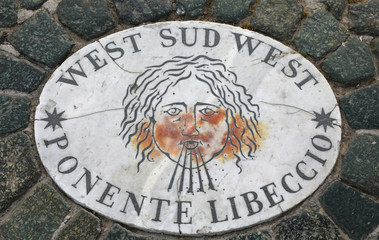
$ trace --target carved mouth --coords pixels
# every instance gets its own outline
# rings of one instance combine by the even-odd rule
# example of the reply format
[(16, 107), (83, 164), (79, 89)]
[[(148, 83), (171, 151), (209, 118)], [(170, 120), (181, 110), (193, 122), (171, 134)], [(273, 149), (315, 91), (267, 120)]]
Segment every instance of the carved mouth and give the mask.
[(190, 140), (191, 141), (187, 141), (182, 144), (187, 148), (187, 149), (192, 150), (196, 148), (199, 144), (199, 142)]

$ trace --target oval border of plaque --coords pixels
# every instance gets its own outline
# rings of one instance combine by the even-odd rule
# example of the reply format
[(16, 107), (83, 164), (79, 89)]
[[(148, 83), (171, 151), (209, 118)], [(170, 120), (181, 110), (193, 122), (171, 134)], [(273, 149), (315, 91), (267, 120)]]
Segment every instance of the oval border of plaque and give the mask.
[(71, 56), (54, 72), (44, 88), (35, 114), (35, 138), (41, 159), (48, 173), (59, 187), (76, 202), (110, 218), (143, 230), (190, 235), (219, 233), (247, 227), (269, 220), (297, 205), (314, 192), (331, 172), (338, 156), (341, 133), (339, 108), (333, 93), (325, 78), (308, 60), (281, 43), (257, 33), (228, 25), (206, 22), (187, 21), (183, 22), (164, 22), (141, 26), (115, 33), (86, 46)]

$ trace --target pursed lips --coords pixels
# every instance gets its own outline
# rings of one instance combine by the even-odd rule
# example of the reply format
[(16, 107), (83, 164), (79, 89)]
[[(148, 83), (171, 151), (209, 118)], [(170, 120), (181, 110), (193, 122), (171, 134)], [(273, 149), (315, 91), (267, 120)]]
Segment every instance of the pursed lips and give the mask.
[(187, 140), (188, 141), (181, 142), (180, 145), (184, 145), (187, 149), (192, 150), (196, 148), (196, 146), (197, 148), (199, 144), (202, 144), (201, 141)]

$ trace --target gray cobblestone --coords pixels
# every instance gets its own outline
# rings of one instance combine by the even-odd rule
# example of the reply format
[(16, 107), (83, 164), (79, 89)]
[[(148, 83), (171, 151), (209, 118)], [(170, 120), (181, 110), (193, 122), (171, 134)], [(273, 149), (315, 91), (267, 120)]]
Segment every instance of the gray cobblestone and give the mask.
[(4, 0), (0, 1), (0, 28), (3, 27), (10, 27), (16, 24), (17, 20), (17, 6), (16, 1), (12, 0)]
[(58, 16), (60, 21), (65, 25), (72, 31), (87, 40), (97, 37), (101, 35), (115, 27), (115, 23), (113, 19), (106, 0), (89, 1), (85, 0), (63, 0), (59, 5), (57, 11)]
[(129, 0), (113, 0), (120, 21), (125, 23), (138, 24), (143, 22), (147, 22), (156, 20), (171, 13), (172, 11), (172, 7), (171, 0), (145, 0), (141, 1)]
[(116, 240), (120, 239), (127, 240), (145, 240), (146, 238), (139, 236), (136, 235), (132, 233), (126, 229), (117, 224), (113, 224), (111, 228), (107, 233), (104, 239), (105, 240)]
[(199, 16), (202, 15), (206, 4), (206, 0), (177, 0), (177, 14), (180, 15), (184, 15), (190, 18), (194, 18)]
[(275, 226), (276, 239), (285, 240), (307, 240), (311, 239), (318, 240), (344, 240), (335, 225), (325, 216), (318, 213), (305, 212), (300, 215), (298, 215), (282, 220), (279, 224)]
[(379, 0), (368, 0), (367, 2), (361, 3), (354, 5), (349, 6), (349, 18), (351, 22), (351, 27), (349, 28), (359, 34), (367, 34), (377, 36), (379, 35)]
[(351, 37), (331, 55), (322, 63), (322, 68), (331, 79), (332, 80), (348, 85), (353, 85), (368, 80), (372, 79), (375, 75), (375, 68), (372, 56), (368, 46), (364, 43), (355, 38)]
[(289, 0), (263, 0), (258, 3), (257, 9), (253, 13), (251, 19), (251, 25), (253, 29), (260, 31), (280, 40), (290, 40), (295, 32), (300, 22), (302, 14), (303, 8), (297, 1)]
[(335, 182), (324, 192), (320, 199), (321, 202), (324, 209), (331, 217), (352, 239), (357, 240), (364, 238), (378, 226), (379, 222), (379, 205), (370, 199), (365, 195), (351, 188), (340, 182)]
[(55, 240), (71, 240), (75, 239), (92, 240), (96, 240), (100, 232), (100, 220), (92, 214), (84, 210), (80, 210), (59, 232)]
[(72, 43), (68, 35), (64, 33), (63, 29), (44, 11), (41, 11), (27, 21), (19, 28), (11, 33), (9, 40), (16, 48), (16, 49), (35, 60), (45, 64), (50, 67), (53, 67), (60, 63), (69, 52), (71, 48)]
[(343, 180), (356, 187), (363, 190), (368, 193), (374, 196), (379, 197), (379, 163), (378, 159), (379, 153), (379, 137), (374, 135), (368, 134), (361, 135), (355, 136), (349, 144), (347, 151), (343, 154), (343, 163), (340, 175)]
[(39, 8), (46, 0), (20, 0), (20, 4), (22, 8), (30, 9), (34, 10)]
[(29, 104), (30, 104), (29, 100), (23, 97), (13, 97), (5, 95), (0, 95), (0, 134), (12, 132), (17, 130), (21, 128), (25, 128), (28, 124), (29, 118)]
[(37, 187), (33, 195), (27, 198), (12, 214), (9, 219), (0, 226), (1, 233), (4, 240), (13, 240), (17, 239), (28, 240), (36, 240), (51, 239), (54, 232), (59, 226), (68, 212), (70, 207), (54, 189), (47, 184), (40, 185), (42, 186)]
[(28, 137), (23, 133), (16, 133), (0, 139), (0, 212), (4, 210), (11, 205), (11, 203), (27, 191), (31, 187), (35, 184), (39, 177), (40, 173), (37, 162), (37, 159), (33, 151), (32, 144)]
[(0, 54), (0, 89), (11, 89), (15, 90), (20, 91), (30, 92), (36, 89), (43, 79), (45, 74), (43, 71), (33, 66), (29, 63), (25, 61), (22, 61), (12, 57), (6, 55)]
[(217, 22), (218, 21), (223, 22), (236, 23), (240, 21), (242, 19), (248, 16), (250, 6), (256, 2), (256, 0), (214, 0), (214, 16)]
[(317, 10), (308, 16), (303, 23), (298, 34), (295, 39), (295, 43), (299, 51), (303, 52), (310, 55), (316, 59), (320, 59), (326, 55), (329, 52), (336, 50), (348, 36), (347, 31), (332, 15), (324, 10)]
[(357, 90), (350, 93), (345, 96), (340, 100), (340, 104), (343, 110), (346, 115), (347, 120), (350, 126), (355, 129), (379, 129), (379, 110), (379, 84), (375, 84), (368, 87)]
[(323, 3), (328, 7), (329, 11), (333, 14), (336, 19), (340, 20), (342, 19), (342, 15), (347, 5), (347, 4), (346, 0), (322, 0)]

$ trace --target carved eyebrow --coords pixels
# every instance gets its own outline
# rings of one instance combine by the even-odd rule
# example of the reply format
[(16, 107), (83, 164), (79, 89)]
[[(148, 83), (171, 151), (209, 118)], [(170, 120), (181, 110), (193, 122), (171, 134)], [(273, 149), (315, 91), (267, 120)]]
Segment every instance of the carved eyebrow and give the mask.
[(215, 105), (207, 103), (206, 103), (199, 102), (194, 105), (196, 106), (202, 106), (206, 105), (215, 107), (215, 108), (219, 109), (219, 107)]
[(183, 102), (176, 102), (168, 104), (167, 104), (161, 107), (164, 107), (176, 105), (180, 105), (185, 107), (186, 109), (187, 107), (187, 105)]

